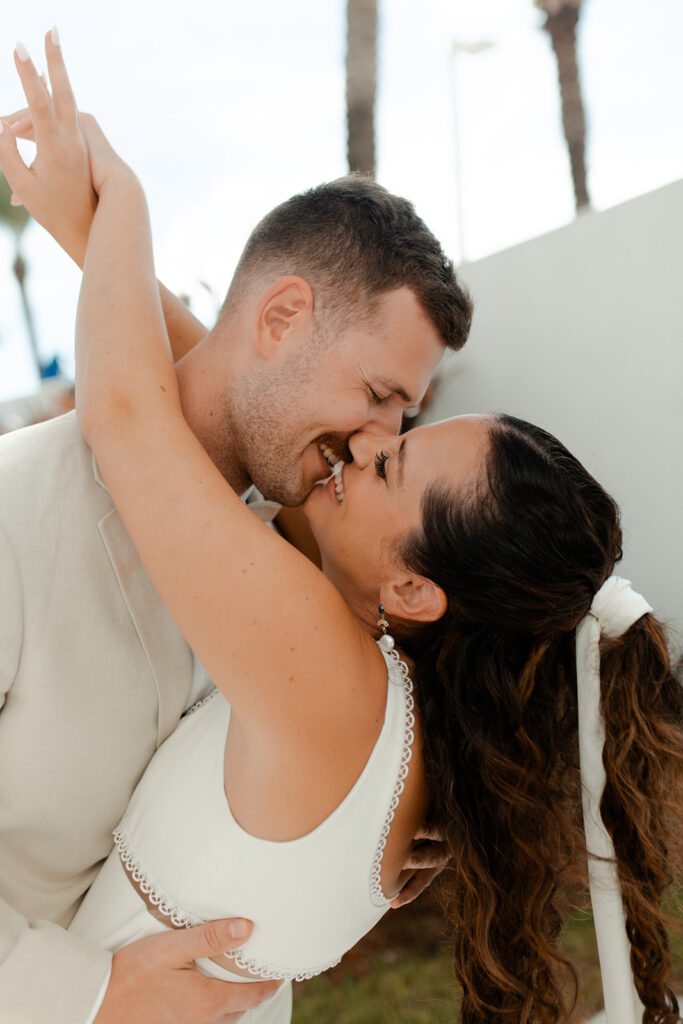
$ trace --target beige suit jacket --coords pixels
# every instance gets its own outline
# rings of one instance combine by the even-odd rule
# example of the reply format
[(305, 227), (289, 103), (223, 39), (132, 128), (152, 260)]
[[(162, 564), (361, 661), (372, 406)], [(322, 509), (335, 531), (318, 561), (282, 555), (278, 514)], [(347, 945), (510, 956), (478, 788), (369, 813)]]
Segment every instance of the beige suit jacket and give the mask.
[(78, 1024), (88, 1018), (109, 967), (110, 953), (86, 946), (64, 931), (112, 844), (111, 833), (151, 755), (176, 725), (185, 705), (192, 674), (191, 652), (158, 596), (97, 473), (92, 456), (80, 435), (74, 413), (0, 438), (0, 1019), (8, 1024)]

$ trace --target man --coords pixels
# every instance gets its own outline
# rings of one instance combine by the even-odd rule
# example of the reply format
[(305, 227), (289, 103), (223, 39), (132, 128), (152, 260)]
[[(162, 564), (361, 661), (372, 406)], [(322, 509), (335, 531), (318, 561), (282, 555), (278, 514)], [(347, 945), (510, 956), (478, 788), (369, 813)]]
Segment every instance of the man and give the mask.
[[(150, 583), (72, 415), (0, 439), (0, 1004), (5, 1018), (18, 1024), (101, 1024), (230, 1021), (274, 992), (273, 984), (236, 985), (208, 980), (192, 969), (194, 959), (238, 947), (248, 932), (248, 922), (215, 922), (186, 932), (158, 935), (127, 946), (114, 955), (83, 945), (65, 930), (111, 845), (111, 833), (147, 763), (202, 687), (202, 672)], [(403, 409), (419, 402), (446, 345), (457, 350), (468, 336), (470, 306), (437, 242), (407, 203), (364, 179), (343, 179), (292, 198), (265, 217), (247, 243), (217, 323), (208, 334), (169, 292), (161, 290), (186, 418), (229, 483), (241, 494), (254, 483), (271, 501), (298, 506), (336, 458), (348, 457), (347, 440), (356, 430), (397, 431)], [(0, 163), (17, 197), (79, 263), (83, 261), (94, 203), (86, 150), (57, 40), (49, 33), (46, 46), (54, 104), (22, 47), (15, 59), (30, 106), (30, 118), (13, 115), (0, 135)], [(34, 131), (39, 153), (30, 171), (19, 158), (10, 121), (16, 134)]]

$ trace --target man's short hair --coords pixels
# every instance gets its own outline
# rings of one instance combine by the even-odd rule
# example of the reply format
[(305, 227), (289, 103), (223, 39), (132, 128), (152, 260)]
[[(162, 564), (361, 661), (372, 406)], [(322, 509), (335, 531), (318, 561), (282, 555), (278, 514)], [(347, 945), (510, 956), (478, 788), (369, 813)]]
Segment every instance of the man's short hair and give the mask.
[(373, 180), (359, 175), (344, 177), (297, 194), (268, 213), (254, 229), (243, 252), (220, 315), (228, 315), (241, 304), (244, 293), (256, 281), (266, 283), (281, 276), (296, 275), (306, 279), (313, 289), (315, 314), (324, 330), (333, 321), (337, 329), (372, 316), (377, 299), (384, 293), (405, 286), (410, 287), (446, 346), (457, 351), (467, 341), (473, 308), (468, 293), (456, 279), (455, 268), (409, 201), (393, 195)]

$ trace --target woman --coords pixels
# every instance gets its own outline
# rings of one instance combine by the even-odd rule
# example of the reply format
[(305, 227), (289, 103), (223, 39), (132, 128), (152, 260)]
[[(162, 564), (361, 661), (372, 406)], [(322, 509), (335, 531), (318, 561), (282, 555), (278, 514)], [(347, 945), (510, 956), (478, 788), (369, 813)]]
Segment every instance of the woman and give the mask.
[[(244, 978), (308, 976), (330, 965), (382, 915), (403, 879), (402, 867), (416, 828), (426, 817), (446, 836), (453, 859), (449, 903), (456, 934), (456, 967), (464, 989), (462, 1021), (557, 1021), (564, 1011), (555, 968), (567, 966), (555, 947), (563, 916), (557, 894), (582, 871), (577, 719), (596, 710), (577, 701), (575, 631), (584, 694), (589, 694), (600, 631), (603, 635), (601, 700), (605, 726), (605, 790), (600, 809), (616, 852), (636, 985), (647, 1023), (677, 1021), (677, 1004), (667, 983), (670, 961), (659, 905), (676, 863), (681, 757), (681, 692), (669, 669), (662, 631), (644, 601), (610, 575), (622, 549), (616, 505), (561, 444), (545, 432), (508, 416), (469, 416), (418, 429), (405, 438), (354, 435), (348, 444), (353, 458), (310, 496), (304, 510), (321, 552), (324, 574), (246, 512), (183, 420), (153, 269), (147, 212), (141, 188), (92, 122), (86, 125), (97, 206), (90, 237), (76, 329), (79, 421), (131, 536), (159, 592), (220, 690), (188, 716), (151, 762), (116, 833), (116, 847), (73, 923), (82, 934), (115, 948), (143, 934), (226, 913), (249, 914), (257, 927), (237, 957), (201, 968)], [(281, 1021), (289, 1014), (277, 995), (253, 1019)], [(588, 794), (601, 791), (600, 766)], [(595, 807), (585, 805), (587, 829)]]

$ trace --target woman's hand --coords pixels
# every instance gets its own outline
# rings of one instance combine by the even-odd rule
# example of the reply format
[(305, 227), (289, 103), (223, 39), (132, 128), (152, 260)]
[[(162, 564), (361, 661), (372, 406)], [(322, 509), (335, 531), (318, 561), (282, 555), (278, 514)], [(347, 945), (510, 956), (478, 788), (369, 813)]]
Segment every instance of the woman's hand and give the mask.
[[(0, 164), (13, 191), (13, 202), (24, 205), (35, 219), (52, 234), (60, 245), (82, 266), (99, 190), (107, 176), (116, 168), (120, 170), (126, 166), (116, 154), (92, 117), (78, 112), (55, 29), (46, 34), (45, 48), (52, 95), (21, 44), (15, 52), (15, 63), (28, 104), (27, 108), (2, 119), (3, 132), (0, 138)], [(25, 164), (16, 147), (15, 136), (36, 141), (37, 154), (30, 167)]]
[[(52, 90), (51, 96), (44, 80), (38, 76), (32, 62), (15, 54), (15, 62), (30, 106), (0, 119), (0, 165), (13, 189), (15, 202), (26, 207), (39, 224), (47, 229), (79, 266), (83, 267), (89, 234), (102, 182), (114, 167), (127, 168), (109, 144), (92, 115), (78, 112), (54, 28), (46, 36), (45, 46)], [(159, 284), (165, 319), (175, 360), (180, 359), (206, 335), (207, 329), (174, 294)], [(38, 152), (32, 165), (28, 168), (17, 151), (15, 137), (37, 142)]]

